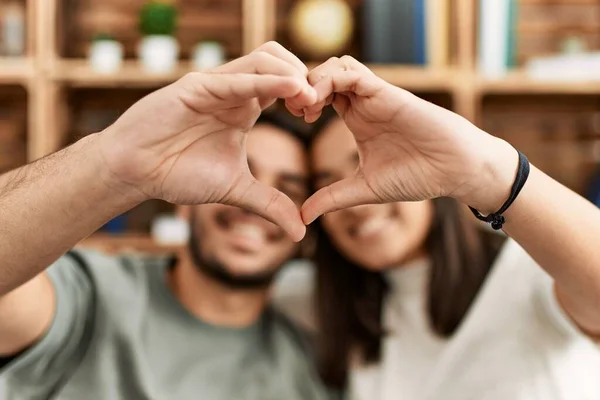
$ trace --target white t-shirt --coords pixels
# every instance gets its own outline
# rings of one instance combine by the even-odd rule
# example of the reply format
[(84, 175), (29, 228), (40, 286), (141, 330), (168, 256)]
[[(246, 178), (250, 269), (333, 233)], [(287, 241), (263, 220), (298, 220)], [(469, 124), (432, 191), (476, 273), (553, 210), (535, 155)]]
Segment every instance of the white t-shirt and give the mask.
[[(428, 262), (423, 261), (389, 272), (389, 281), (392, 289), (384, 307), (384, 323), (391, 334), (384, 340), (382, 361), (377, 365), (352, 367), (350, 378), (349, 396), (351, 400), (526, 400), (600, 400), (600, 348), (574, 326), (557, 302), (551, 278), (513, 241), (508, 241), (495, 263), (484, 285), (460, 327), (450, 339), (442, 339), (434, 335), (429, 328), (425, 309)], [(310, 285), (302, 285), (296, 280), (294, 302), (288, 305), (283, 291), (276, 291), (276, 297), (285, 311), (306, 321), (306, 308), (299, 305), (298, 288), (302, 286), (310, 293)]]

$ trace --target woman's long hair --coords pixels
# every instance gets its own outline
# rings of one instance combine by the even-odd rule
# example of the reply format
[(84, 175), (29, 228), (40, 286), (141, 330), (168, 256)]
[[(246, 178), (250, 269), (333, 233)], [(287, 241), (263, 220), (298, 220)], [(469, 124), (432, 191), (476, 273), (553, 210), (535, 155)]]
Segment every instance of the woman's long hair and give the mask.
[[(348, 260), (335, 248), (319, 223), (317, 227), (318, 241), (315, 256), (317, 270), (316, 313), (321, 334), (319, 342), (320, 362), (320, 371), (324, 380), (333, 387), (343, 388), (346, 384), (351, 355), (357, 352), (362, 362), (367, 363), (379, 362), (381, 356), (382, 340), (386, 334), (382, 320), (382, 308), (387, 289), (382, 273), (369, 271)], [(502, 236), (482, 231), (469, 217), (455, 200), (448, 198), (434, 199), (434, 217), (426, 242), (426, 250), (431, 262), (427, 299), (427, 312), (431, 330), (443, 337), (448, 337), (457, 329), (482, 285), (503, 240)]]

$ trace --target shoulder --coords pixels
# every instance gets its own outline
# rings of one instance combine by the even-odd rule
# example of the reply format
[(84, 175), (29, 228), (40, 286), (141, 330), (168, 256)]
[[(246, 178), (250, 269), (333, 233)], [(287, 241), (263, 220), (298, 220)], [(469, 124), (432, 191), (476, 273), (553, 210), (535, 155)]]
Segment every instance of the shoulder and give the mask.
[[(64, 265), (58, 264), (54, 268), (58, 274), (73, 273), (79, 275), (78, 280), (86, 280), (92, 290), (98, 298), (98, 303), (108, 303), (112, 306), (127, 303), (129, 308), (134, 307), (137, 299), (142, 300), (147, 298), (150, 287), (151, 279), (167, 266), (172, 258), (166, 256), (160, 257), (139, 253), (124, 253), (116, 255), (110, 255), (98, 251), (78, 248), (72, 251), (70, 255), (75, 255), (78, 268), (70, 268), (68, 272)], [(73, 258), (67, 255), (62, 259), (69, 259), (67, 263), (74, 265)]]
[(310, 333), (297, 324), (297, 323), (282, 312), (270, 306), (267, 310), (267, 319), (273, 326), (277, 335), (293, 345), (296, 348), (303, 352), (312, 352), (312, 339)]
[(92, 278), (97, 284), (123, 285), (136, 285), (145, 281), (151, 270), (164, 267), (170, 262), (171, 258), (167, 256), (157, 256), (134, 252), (111, 255), (94, 250), (84, 249), (74, 249), (69, 255), (75, 255), (80, 261), (81, 266), (89, 271)]
[(315, 266), (310, 261), (302, 260), (291, 262), (278, 275), (273, 286), (271, 298), (271, 303), (275, 309), (298, 326), (307, 331), (312, 333), (316, 332), (316, 324), (314, 312), (314, 295), (316, 274), (315, 273)]

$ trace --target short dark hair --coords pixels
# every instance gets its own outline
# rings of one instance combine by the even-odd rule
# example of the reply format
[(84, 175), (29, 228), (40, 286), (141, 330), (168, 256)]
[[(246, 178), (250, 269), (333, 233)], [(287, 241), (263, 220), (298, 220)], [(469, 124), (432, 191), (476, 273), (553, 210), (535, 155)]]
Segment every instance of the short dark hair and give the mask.
[(306, 150), (308, 150), (310, 143), (310, 139), (312, 132), (310, 126), (302, 121), (301, 119), (294, 117), (284, 110), (277, 108), (275, 109), (270, 109), (263, 112), (257, 120), (255, 125), (261, 124), (265, 124), (273, 126), (287, 132), (297, 139), (302, 143)]

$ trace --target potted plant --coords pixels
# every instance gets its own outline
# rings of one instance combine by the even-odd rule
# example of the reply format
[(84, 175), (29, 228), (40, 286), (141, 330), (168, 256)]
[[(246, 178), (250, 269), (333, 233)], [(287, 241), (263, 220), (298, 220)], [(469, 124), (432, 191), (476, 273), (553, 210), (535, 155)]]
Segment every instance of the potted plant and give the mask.
[(194, 66), (196, 70), (205, 70), (214, 68), (224, 63), (225, 59), (225, 51), (222, 44), (214, 40), (204, 40), (197, 42), (194, 48), (192, 57)]
[(167, 73), (173, 70), (178, 59), (179, 51), (179, 46), (174, 35), (177, 25), (177, 10), (171, 1), (163, 0), (150, 0), (142, 6), (140, 13), (140, 28), (143, 38), (140, 44), (139, 53), (143, 67), (149, 72), (154, 73)]
[(107, 74), (114, 73), (121, 67), (123, 60), (123, 45), (116, 40), (111, 35), (104, 33), (99, 33), (94, 38), (90, 47), (89, 56), (90, 67), (97, 73), (103, 73)]

